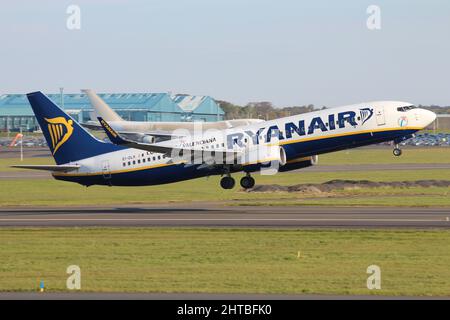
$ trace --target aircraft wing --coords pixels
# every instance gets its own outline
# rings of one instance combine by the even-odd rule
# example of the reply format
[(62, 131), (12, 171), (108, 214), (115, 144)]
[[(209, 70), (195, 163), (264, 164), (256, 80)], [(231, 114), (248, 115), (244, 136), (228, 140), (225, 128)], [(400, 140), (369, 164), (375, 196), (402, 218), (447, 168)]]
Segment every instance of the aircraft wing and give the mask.
[(160, 143), (156, 144), (143, 143), (134, 141), (123, 137), (118, 133), (112, 129), (106, 121), (100, 117), (97, 117), (99, 121), (106, 133), (111, 142), (115, 144), (151, 152), (164, 153), (170, 155), (174, 151), (178, 153), (183, 151), (192, 152), (192, 153), (197, 152), (202, 154), (205, 152), (214, 152), (215, 155), (221, 154), (223, 157), (227, 157), (229, 160), (229, 157), (236, 158), (240, 152), (215, 149), (216, 150), (207, 150), (191, 148), (182, 148), (164, 145)]
[[(131, 135), (141, 137), (149, 136), (157, 138), (181, 138), (184, 136), (180, 135), (172, 134), (170, 132), (162, 131), (149, 131), (143, 132), (118, 130), (116, 132), (122, 135)], [(89, 129), (94, 130), (104, 130), (102, 126), (103, 125), (101, 125), (97, 123), (93, 123), (92, 121), (87, 121), (89, 122), (82, 123), (82, 126)]]
[(67, 172), (76, 170), (80, 168), (80, 166), (78, 165), (13, 165), (10, 167), (17, 168), (25, 169), (42, 170), (46, 171), (63, 172)]

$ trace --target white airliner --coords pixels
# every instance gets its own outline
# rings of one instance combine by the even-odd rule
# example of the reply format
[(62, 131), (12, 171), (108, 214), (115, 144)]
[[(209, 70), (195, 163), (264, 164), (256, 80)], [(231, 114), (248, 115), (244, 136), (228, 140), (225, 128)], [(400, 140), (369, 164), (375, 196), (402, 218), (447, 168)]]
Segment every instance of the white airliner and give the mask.
[[(84, 89), (83, 92), (87, 95), (94, 110), (95, 117), (91, 116), (91, 121), (82, 125), (88, 128), (96, 130), (101, 128), (96, 117), (102, 117), (115, 130), (121, 134), (131, 135), (138, 139), (146, 138), (138, 135), (143, 135), (156, 138), (167, 136), (167, 133), (177, 129), (184, 129), (192, 132), (194, 131), (214, 129), (224, 129), (248, 125), (265, 121), (261, 119), (244, 119), (228, 120), (213, 122), (159, 122), (137, 121), (127, 121), (123, 119), (109, 106), (91, 89)], [(156, 141), (153, 139), (145, 139), (142, 141)]]
[(99, 117), (100, 122), (112, 143), (100, 141), (94, 137), (44, 95), (40, 92), (26, 94), (41, 127), (57, 165), (40, 166), (22, 165), (14, 167), (33, 169), (50, 170), (55, 179), (80, 183), (81, 185), (138, 186), (163, 184), (213, 175), (222, 175), (221, 186), (225, 189), (231, 189), (236, 185), (231, 173), (242, 171), (248, 173), (240, 181), (242, 188), (252, 188), (256, 182), (250, 174), (262, 170), (273, 172), (294, 170), (312, 165), (318, 161), (316, 155), (388, 141), (394, 141), (394, 155), (399, 156), (401, 152), (397, 145), (434, 121), (436, 116), (432, 111), (414, 107), (411, 103), (396, 101), (376, 101), (322, 110), (229, 129), (202, 132), (193, 136), (186, 135), (158, 143), (142, 143), (126, 139), (118, 133), (103, 119)]

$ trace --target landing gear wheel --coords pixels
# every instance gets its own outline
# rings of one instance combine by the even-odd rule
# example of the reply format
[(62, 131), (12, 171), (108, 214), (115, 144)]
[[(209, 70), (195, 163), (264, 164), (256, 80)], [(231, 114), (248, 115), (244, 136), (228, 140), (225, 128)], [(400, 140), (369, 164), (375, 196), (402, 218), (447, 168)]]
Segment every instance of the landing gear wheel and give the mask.
[(249, 176), (244, 176), (246, 177), (241, 178), (240, 183), (241, 187), (245, 189), (249, 189), (254, 187), (255, 183), (255, 181), (253, 177)]
[(235, 182), (234, 178), (227, 176), (226, 176), (221, 179), (220, 184), (223, 189), (231, 189), (235, 186)]
[(400, 156), (402, 154), (402, 150), (398, 148), (394, 148), (393, 151), (393, 155), (396, 156)]

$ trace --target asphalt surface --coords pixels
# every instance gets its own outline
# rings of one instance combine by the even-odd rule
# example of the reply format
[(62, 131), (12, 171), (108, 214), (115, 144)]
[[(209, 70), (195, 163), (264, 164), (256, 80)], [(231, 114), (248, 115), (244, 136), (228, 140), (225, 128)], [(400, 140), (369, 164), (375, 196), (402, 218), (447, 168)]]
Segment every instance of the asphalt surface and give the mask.
[(309, 227), (358, 227), (371, 228), (394, 227), (431, 228), (450, 228), (450, 208), (362, 207), (322, 207), (288, 206), (273, 207), (261, 206), (231, 206), (227, 207), (212, 203), (182, 205), (177, 204), (134, 206), (88, 207), (52, 208), (0, 208), (0, 227), (13, 226), (97, 226), (134, 227), (263, 227), (286, 228)]

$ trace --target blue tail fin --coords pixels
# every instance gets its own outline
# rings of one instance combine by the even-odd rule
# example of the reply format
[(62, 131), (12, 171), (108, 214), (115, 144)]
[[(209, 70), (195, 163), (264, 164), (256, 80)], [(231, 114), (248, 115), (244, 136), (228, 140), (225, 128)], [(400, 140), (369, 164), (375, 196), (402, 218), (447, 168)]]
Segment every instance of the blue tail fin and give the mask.
[(48, 145), (54, 157), (57, 164), (63, 164), (91, 157), (102, 154), (125, 149), (110, 143), (106, 143), (99, 140), (94, 137), (82, 127), (72, 118), (50, 100), (50, 99), (40, 92), (34, 92), (26, 95), (29, 101), (41, 128), (46, 139)]

